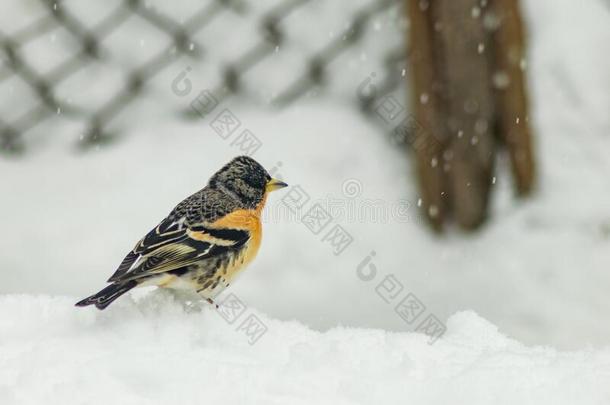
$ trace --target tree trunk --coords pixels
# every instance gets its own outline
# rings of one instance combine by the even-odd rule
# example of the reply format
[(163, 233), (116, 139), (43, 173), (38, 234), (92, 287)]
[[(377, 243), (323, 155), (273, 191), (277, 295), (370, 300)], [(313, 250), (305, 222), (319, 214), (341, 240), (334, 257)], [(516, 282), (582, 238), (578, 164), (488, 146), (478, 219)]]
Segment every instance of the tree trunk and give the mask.
[(496, 77), (496, 96), (498, 113), (498, 126), (503, 139), (509, 150), (516, 187), (519, 194), (524, 195), (529, 193), (533, 188), (535, 173), (534, 157), (532, 147), (532, 136), (529, 124), (528, 105), (524, 72), (526, 65), (523, 27), (517, 0), (493, 0), (494, 13), (499, 25), (493, 37), (494, 41)]
[(418, 137), (422, 142), (414, 143), (420, 188), (426, 215), (434, 229), (441, 230), (448, 218), (453, 218), (463, 229), (474, 229), (481, 225), (486, 218), (494, 168), (495, 156), (499, 137), (509, 149), (518, 191), (522, 196), (532, 190), (534, 175), (534, 168), (523, 71), (523, 35), (517, 0), (488, 0), (483, 8), (481, 0), (405, 0), (410, 29), (411, 96), (414, 116), (423, 135)]
[(442, 165), (438, 164), (441, 159), (446, 135), (439, 124), (443, 115), (440, 109), (439, 95), (437, 90), (440, 83), (436, 70), (432, 24), (433, 18), (429, 7), (420, 7), (419, 1), (407, 1), (408, 11), (411, 18), (411, 36), (419, 39), (411, 43), (410, 52), (410, 58), (412, 66), (412, 104), (415, 117), (418, 122), (416, 138), (417, 142), (412, 143), (416, 151), (417, 170), (423, 206), (432, 225), (436, 230), (441, 230), (446, 209), (444, 204), (442, 191), (446, 188), (445, 180), (442, 171)]

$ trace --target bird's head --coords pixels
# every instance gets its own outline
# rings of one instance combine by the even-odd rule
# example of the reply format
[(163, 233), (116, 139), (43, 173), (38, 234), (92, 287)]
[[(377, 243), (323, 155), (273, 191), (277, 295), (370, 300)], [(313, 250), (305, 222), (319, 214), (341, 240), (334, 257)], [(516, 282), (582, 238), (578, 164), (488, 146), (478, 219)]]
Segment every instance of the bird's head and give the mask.
[(287, 184), (271, 177), (261, 164), (249, 156), (240, 156), (235, 158), (212, 176), (209, 183), (210, 187), (215, 188), (237, 200), (246, 208), (254, 209), (259, 206), (269, 192), (283, 188), (287, 186)]

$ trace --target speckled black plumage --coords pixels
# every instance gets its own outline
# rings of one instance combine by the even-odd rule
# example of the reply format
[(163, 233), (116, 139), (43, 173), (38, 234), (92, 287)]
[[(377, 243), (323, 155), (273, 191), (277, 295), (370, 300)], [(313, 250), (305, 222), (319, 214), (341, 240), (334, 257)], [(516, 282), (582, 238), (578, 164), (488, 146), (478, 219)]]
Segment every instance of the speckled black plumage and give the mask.
[(188, 225), (192, 225), (205, 222), (212, 222), (238, 209), (255, 209), (261, 202), (265, 193), (265, 185), (271, 178), (263, 166), (248, 156), (239, 156), (224, 166), (211, 177), (206, 187), (194, 194), (188, 197), (175, 207), (168, 217), (174, 220), (185, 217)]

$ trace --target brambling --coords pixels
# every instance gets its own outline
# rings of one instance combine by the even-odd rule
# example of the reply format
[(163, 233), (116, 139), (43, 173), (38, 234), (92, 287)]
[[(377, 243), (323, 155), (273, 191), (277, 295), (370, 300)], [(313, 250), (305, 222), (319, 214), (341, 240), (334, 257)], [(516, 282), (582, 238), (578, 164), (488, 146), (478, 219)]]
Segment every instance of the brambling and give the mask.
[(123, 294), (137, 286), (155, 286), (176, 289), (194, 290), (211, 303), (255, 257), (260, 247), (262, 234), (261, 214), (267, 199), (269, 192), (286, 187), (286, 183), (272, 178), (260, 164), (248, 156), (241, 156), (232, 160), (211, 177), (206, 187), (182, 201), (171, 212), (161, 223), (147, 234), (124, 259), (114, 274), (107, 280), (111, 284), (97, 293), (77, 303), (79, 307), (93, 305), (102, 310)]

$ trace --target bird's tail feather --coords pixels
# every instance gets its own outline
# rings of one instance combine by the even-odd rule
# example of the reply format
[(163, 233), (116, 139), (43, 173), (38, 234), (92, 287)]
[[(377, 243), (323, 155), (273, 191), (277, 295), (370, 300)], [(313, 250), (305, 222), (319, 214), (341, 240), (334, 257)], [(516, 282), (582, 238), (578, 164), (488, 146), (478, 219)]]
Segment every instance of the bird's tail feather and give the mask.
[(95, 294), (78, 302), (74, 305), (81, 307), (91, 305), (95, 305), (99, 310), (103, 310), (119, 297), (139, 284), (134, 279), (126, 282), (112, 284)]

